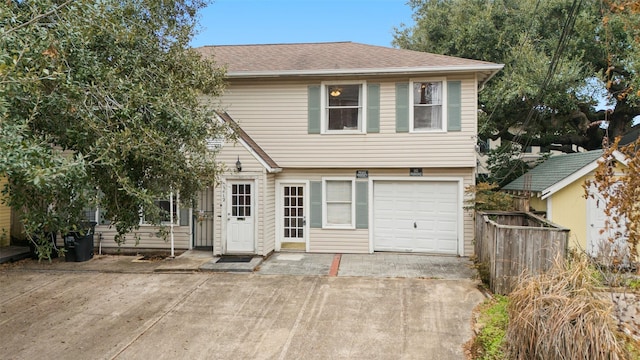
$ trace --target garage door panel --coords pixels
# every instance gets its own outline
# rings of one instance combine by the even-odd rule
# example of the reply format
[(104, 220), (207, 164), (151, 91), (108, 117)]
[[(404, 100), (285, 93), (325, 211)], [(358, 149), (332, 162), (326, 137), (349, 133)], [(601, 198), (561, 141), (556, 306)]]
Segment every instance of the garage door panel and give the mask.
[(407, 251), (446, 254), (458, 254), (458, 211), (460, 211), (458, 201), (458, 182), (404, 181), (389, 182), (383, 181), (374, 181), (373, 208), (374, 222), (373, 226), (374, 250), (381, 251)]

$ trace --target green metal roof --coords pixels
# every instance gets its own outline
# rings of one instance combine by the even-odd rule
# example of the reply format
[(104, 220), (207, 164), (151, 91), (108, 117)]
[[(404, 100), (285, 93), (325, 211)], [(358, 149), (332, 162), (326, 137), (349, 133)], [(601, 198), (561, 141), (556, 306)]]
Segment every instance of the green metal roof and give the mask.
[[(541, 192), (566, 178), (587, 165), (597, 160), (603, 154), (603, 150), (594, 150), (592, 151), (558, 155), (551, 157), (541, 164), (533, 168), (526, 174), (516, 179), (502, 188), (504, 190), (519, 191), (528, 190), (534, 192)], [(525, 177), (528, 173), (531, 176), (529, 189), (525, 189)]]

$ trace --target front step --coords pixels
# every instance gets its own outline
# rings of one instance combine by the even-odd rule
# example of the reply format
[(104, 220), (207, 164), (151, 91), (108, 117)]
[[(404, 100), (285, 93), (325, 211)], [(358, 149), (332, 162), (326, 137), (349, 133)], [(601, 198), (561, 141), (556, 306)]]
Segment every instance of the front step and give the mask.
[(297, 242), (284, 242), (282, 243), (281, 244), (281, 251), (306, 251), (306, 245), (305, 243)]

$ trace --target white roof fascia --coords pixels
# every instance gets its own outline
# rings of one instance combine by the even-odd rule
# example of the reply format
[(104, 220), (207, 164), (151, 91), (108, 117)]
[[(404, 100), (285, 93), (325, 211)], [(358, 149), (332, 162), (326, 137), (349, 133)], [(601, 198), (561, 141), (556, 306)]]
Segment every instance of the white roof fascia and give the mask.
[[(266, 169), (268, 173), (278, 173), (282, 171), (282, 168), (275, 168), (271, 167), (246, 143), (243, 139), (238, 136), (238, 141), (256, 160)], [(219, 115), (215, 114), (214, 114), (217, 120), (222, 123), (226, 123), (225, 122)]]
[(628, 160), (620, 151), (616, 150), (613, 153), (614, 158), (619, 162), (626, 166), (628, 166)]
[(355, 75), (376, 75), (399, 74), (427, 73), (430, 72), (467, 72), (490, 71), (492, 72), (487, 81), (505, 66), (502, 64), (486, 64), (488, 65), (464, 66), (449, 66), (427, 67), (412, 67), (390, 68), (374, 68), (352, 69), (329, 69), (307, 70), (289, 70), (247, 71), (227, 71), (226, 77), (237, 78), (268, 77), (291, 76), (325, 76), (338, 75), (342, 76)]
[[(586, 165), (572, 174), (553, 185), (543, 190), (541, 199), (543, 200), (577, 180), (595, 170), (599, 166), (602, 156), (594, 161)], [(627, 161), (622, 154), (618, 151), (614, 151), (613, 155), (616, 160), (625, 165), (626, 165)]]
[(277, 173), (282, 171), (282, 169), (280, 168), (273, 168), (268, 165), (264, 160), (264, 159), (257, 154), (243, 139), (239, 138), (238, 140), (253, 157), (266, 169), (268, 173)]

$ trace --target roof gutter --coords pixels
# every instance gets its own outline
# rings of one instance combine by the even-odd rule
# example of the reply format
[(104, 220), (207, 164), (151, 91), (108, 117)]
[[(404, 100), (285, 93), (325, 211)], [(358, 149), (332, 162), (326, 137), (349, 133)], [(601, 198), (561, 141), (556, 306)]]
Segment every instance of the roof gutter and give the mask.
[(289, 77), (296, 76), (306, 77), (311, 76), (346, 76), (369, 75), (397, 75), (425, 73), (440, 73), (444, 72), (455, 73), (468, 72), (489, 71), (490, 75), (480, 84), (483, 85), (505, 66), (502, 64), (485, 64), (487, 65), (469, 66), (449, 66), (427, 67), (377, 68), (351, 69), (329, 69), (307, 70), (288, 70), (246, 71), (228, 71), (225, 75), (229, 78), (234, 78), (238, 79), (247, 78)]

